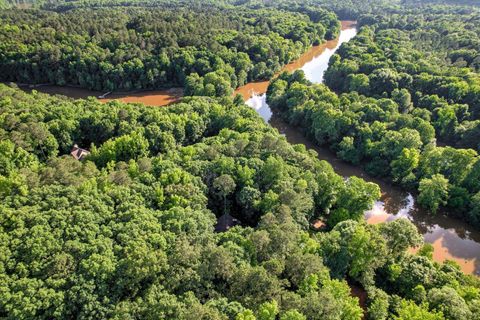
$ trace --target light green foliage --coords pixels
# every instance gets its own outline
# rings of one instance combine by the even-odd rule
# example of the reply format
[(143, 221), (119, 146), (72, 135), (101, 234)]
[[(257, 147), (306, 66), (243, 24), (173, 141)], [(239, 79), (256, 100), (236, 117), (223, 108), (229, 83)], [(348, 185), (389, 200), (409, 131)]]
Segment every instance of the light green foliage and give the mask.
[(428, 311), (428, 305), (423, 305), (419, 306), (415, 304), (415, 303), (411, 301), (407, 301), (403, 300), (397, 311), (398, 315), (394, 315), (393, 319), (398, 320), (441, 320), (445, 319), (441, 312), (432, 312)]
[(278, 313), (279, 312), (278, 307), (278, 303), (274, 300), (271, 302), (266, 302), (259, 306), (259, 308), (257, 314), (257, 319), (260, 320), (275, 320)]
[[(474, 74), (478, 67), (476, 43), (477, 18), (474, 13), (460, 15), (449, 7), (435, 7), (436, 12), (402, 12), (402, 7), (386, 11), (389, 1), (316, 1), (307, 3), (205, 0), (201, 3), (131, 0), (124, 2), (84, 1), (37, 3), (50, 10), (3, 10), (0, 14), (0, 76), (3, 81), (66, 84), (111, 91), (185, 85), (186, 95), (205, 95), (210, 97), (188, 97), (168, 108), (152, 108), (115, 102), (102, 104), (93, 99), (76, 101), (0, 86), (0, 318), (15, 319), (279, 319), (283, 320), (330, 319), (361, 320), (363, 311), (347, 283), (366, 290), (369, 319), (475, 319), (479, 318), (480, 284), (476, 278), (463, 275), (455, 263), (435, 264), (426, 246), (416, 255), (408, 254), (408, 248), (422, 244), (414, 225), (403, 219), (373, 227), (359, 221), (381, 194), (378, 186), (355, 177), (345, 180), (302, 145), (292, 146), (251, 109), (230, 98), (232, 89), (252, 80), (268, 78), (310, 46), (335, 37), (340, 26), (336, 16), (318, 5), (335, 9), (339, 15), (357, 18), (363, 27), (358, 36), (334, 55), (325, 77), (328, 85), (310, 85), (302, 71), (280, 75), (268, 88), (268, 102), (319, 144), (326, 144), (346, 161), (364, 165), (369, 172), (412, 188), (420, 187), (419, 202), (434, 209), (446, 203), (478, 222), (479, 158), (476, 150), (434, 146), (435, 135), (459, 146), (477, 148), (479, 88)], [(217, 218), (228, 212), (242, 223), (222, 233), (214, 233)], [(92, 152), (84, 162), (73, 159), (68, 153), (75, 142)], [(313, 232), (308, 226), (317, 218), (327, 221), (332, 231)], [(420, 47), (424, 38), (430, 46)]]
[[(113, 102), (105, 105), (92, 100), (74, 102), (36, 93), (31, 95), (0, 85), (2, 96), (11, 97), (10, 103), (2, 107), (1, 114), (14, 115), (19, 109), (19, 105), (30, 106), (30, 112), (42, 123), (47, 120), (66, 119), (80, 129), (61, 135), (93, 147), (90, 160), (78, 161), (58, 149), (60, 156), (37, 160), (34, 149), (24, 142), (21, 148), (12, 139), (17, 131), (2, 123), (5, 140), (1, 145), (2, 177), (11, 183), (7, 193), (3, 183), (4, 200), (1, 205), (0, 226), (0, 312), (12, 318), (68, 318), (72, 317), (125, 319), (136, 316), (146, 318), (265, 319), (360, 319), (363, 313), (344, 278), (348, 277), (371, 289), (379, 270), (392, 270), (390, 262), (396, 260), (397, 272), (388, 275), (385, 284), (399, 294), (410, 297), (419, 285), (433, 290), (435, 277), (465, 281), (454, 267), (433, 265), (428, 259), (419, 261), (402, 252), (417, 243), (418, 235), (409, 223), (402, 221), (376, 227), (350, 220), (339, 222), (331, 232), (310, 235), (307, 225), (316, 217), (325, 218), (324, 207), (358, 219), (378, 196), (378, 186), (353, 178), (345, 181), (334, 173), (332, 168), (300, 146), (293, 147), (259, 118), (253, 110), (244, 106), (224, 106), (206, 98), (192, 98), (171, 107), (156, 109)], [(234, 214), (243, 224), (218, 235), (213, 232), (217, 217), (226, 212)], [(458, 293), (472, 315), (476, 312), (477, 284), (473, 283)], [(162, 132), (174, 139), (174, 147), (161, 154), (156, 154), (164, 140), (157, 137)], [(380, 317), (385, 311), (385, 301), (378, 297), (370, 306)], [(91, 127), (105, 128), (101, 135), (94, 134)], [(126, 127), (130, 132), (107, 129)]]
[(370, 86), (370, 81), (367, 75), (363, 74), (352, 74), (348, 75), (347, 80), (349, 84), (349, 91), (355, 91), (361, 94), (367, 94)]
[(238, 314), (235, 318), (235, 320), (256, 320), (256, 318), (254, 314), (251, 310), (248, 309)]
[(368, 309), (367, 316), (368, 314), (368, 319), (377, 320), (383, 320), (387, 319), (389, 313), (388, 311), (389, 305), (388, 296), (382, 289), (372, 288), (368, 293), (369, 304)]
[(392, 99), (397, 103), (399, 107), (399, 111), (402, 113), (408, 113), (413, 106), (412, 103), (411, 95), (407, 89), (403, 88), (399, 90), (397, 89), (392, 92)]
[(357, 320), (362, 319), (363, 315), (363, 311), (359, 305), (357, 298), (351, 296), (351, 289), (345, 281), (341, 281), (334, 279), (328, 279), (323, 281), (323, 290), (331, 294), (333, 297), (342, 301), (341, 313), (340, 318), (347, 320)]
[(387, 224), (382, 224), (380, 227), (380, 231), (383, 236), (386, 240), (388, 249), (391, 250), (391, 256), (397, 256), (402, 255), (406, 253), (408, 249), (412, 248), (417, 247), (423, 243), (422, 237), (419, 233), (415, 225), (407, 219), (402, 218), (391, 222)]
[(471, 202), (471, 210), (469, 211), (469, 215), (474, 222), (480, 222), (480, 191), (479, 191), (472, 197)]
[(394, 181), (402, 184), (407, 186), (415, 181), (416, 177), (413, 171), (418, 167), (420, 158), (420, 152), (416, 149), (410, 149), (404, 148), (398, 158), (393, 160), (390, 165), (392, 169), (392, 176)]
[(341, 205), (333, 211), (328, 220), (328, 224), (331, 226), (335, 226), (339, 222), (350, 219), (359, 220), (362, 218), (365, 211), (371, 209), (374, 203), (380, 196), (380, 189), (377, 184), (370, 183), (366, 183), (358, 177), (352, 176), (346, 182), (346, 187), (338, 196), (338, 201)]
[(429, 291), (427, 300), (428, 299), (431, 308), (438, 311), (443, 313), (446, 318), (451, 319), (457, 320), (470, 319), (472, 318), (472, 314), (463, 298), (459, 296), (457, 292), (452, 288), (446, 287), (441, 288), (435, 288)]
[(354, 142), (354, 138), (352, 137), (343, 137), (342, 141), (339, 144), (339, 149), (338, 153), (337, 153), (340, 158), (348, 162), (350, 162), (354, 164), (358, 164), (360, 157), (356, 148), (355, 147)]
[(365, 285), (369, 285), (375, 274), (375, 270), (386, 263), (387, 249), (386, 241), (381, 235), (375, 227), (350, 220), (338, 223), (322, 243), (322, 250), (326, 264), (330, 267), (332, 273), (337, 276), (343, 276), (347, 273), (353, 278), (361, 282)]
[(281, 315), (280, 320), (306, 320), (306, 317), (296, 310), (290, 310)]
[(224, 202), (224, 211), (226, 214), (226, 197), (235, 190), (236, 185), (234, 180), (233, 180), (231, 176), (225, 174), (218, 177), (214, 180), (213, 186), (220, 196), (223, 198)]
[(100, 166), (104, 166), (111, 162), (128, 161), (130, 158), (135, 160), (147, 156), (149, 148), (149, 143), (141, 134), (135, 133), (131, 134), (122, 136), (118, 138), (107, 141), (98, 149), (93, 149), (90, 158)]
[(434, 247), (430, 243), (426, 243), (419, 249), (418, 254), (418, 255), (426, 257), (430, 259), (433, 259), (433, 255)]
[(299, 287), (299, 291), (301, 295), (306, 295), (311, 292), (317, 291), (319, 289), (318, 280), (319, 282), (318, 275), (314, 274), (310, 274), (303, 280)]
[(420, 181), (419, 190), (418, 202), (422, 205), (429, 209), (432, 213), (436, 213), (440, 205), (445, 205), (448, 195), (449, 185), (449, 181), (444, 176), (440, 174), (436, 174), (429, 179), (425, 178)]

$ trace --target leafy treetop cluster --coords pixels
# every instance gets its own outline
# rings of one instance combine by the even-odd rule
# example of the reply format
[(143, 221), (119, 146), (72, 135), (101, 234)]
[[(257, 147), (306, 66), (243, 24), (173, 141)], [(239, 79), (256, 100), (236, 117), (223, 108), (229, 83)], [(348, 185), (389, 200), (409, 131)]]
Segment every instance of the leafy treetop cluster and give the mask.
[(408, 189), (419, 191), (418, 203), (435, 213), (440, 206), (448, 206), (450, 214), (462, 217), (478, 227), (480, 227), (480, 158), (475, 150), (436, 146), (435, 137), (435, 129), (432, 125), (429, 113), (421, 109), (410, 110), (412, 102), (409, 92), (405, 89), (392, 91), (392, 97), (377, 98), (365, 97), (355, 92), (338, 95), (322, 84), (314, 85), (308, 82), (300, 70), (290, 75), (285, 73), (271, 83), (267, 93), (267, 100), (270, 106), (277, 109), (288, 122), (305, 129), (305, 134), (320, 145), (329, 145), (341, 159), (357, 165), (363, 165), (369, 174), (386, 178)]
[[(36, 84), (47, 83), (61, 85), (73, 85), (104, 91), (144, 89), (187, 85), (187, 94), (218, 96), (231, 94), (232, 89), (242, 85), (249, 81), (269, 78), (285, 64), (296, 58), (312, 45), (323, 42), (328, 31), (331, 38), (338, 33), (339, 25), (335, 15), (322, 9), (316, 9), (315, 21), (303, 13), (275, 10), (230, 9), (218, 6), (193, 10), (189, 7), (176, 6), (168, 7), (154, 8), (124, 8), (78, 9), (59, 13), (41, 10), (5, 10), (0, 13), (0, 80)], [(193, 86), (193, 78), (201, 82)]]
[[(378, 186), (354, 177), (346, 180), (335, 174), (332, 167), (301, 145), (291, 145), (248, 107), (206, 98), (189, 98), (170, 107), (160, 109), (114, 102), (102, 104), (94, 99), (76, 101), (36, 93), (28, 94), (0, 84), (0, 192), (2, 199), (0, 206), (0, 315), (8, 319), (97, 318), (127, 319), (131, 318), (154, 319), (361, 319), (363, 312), (356, 298), (351, 297), (346, 278), (367, 288), (369, 317), (373, 319), (412, 319), (413, 314), (428, 319), (470, 319), (478, 316), (480, 293), (478, 280), (462, 274), (454, 263), (440, 265), (431, 261), (431, 248), (425, 246), (418, 255), (408, 254), (408, 248), (423, 243), (416, 229), (407, 219), (374, 226), (362, 221), (363, 213), (379, 195)], [(228, 212), (243, 223), (223, 233), (213, 233), (217, 218)], [(67, 153), (74, 142), (92, 151), (84, 161), (76, 161)], [(328, 232), (311, 232), (308, 223), (317, 218), (326, 219), (333, 229)]]
[[(331, 64), (325, 75), (327, 85), (336, 92), (355, 91), (366, 96), (391, 98), (402, 94), (406, 100), (402, 102), (402, 113), (422, 113), (424, 118), (434, 126), (438, 139), (458, 147), (466, 147), (480, 150), (480, 76), (477, 71), (480, 66), (480, 44), (478, 37), (480, 14), (464, 15), (459, 14), (447, 15), (440, 14), (424, 17), (405, 14), (406, 15), (389, 15), (385, 18), (367, 15), (360, 20), (362, 24), (369, 24), (373, 26), (365, 26), (354, 40), (342, 47), (332, 59)], [(451, 24), (454, 28), (444, 28)]]

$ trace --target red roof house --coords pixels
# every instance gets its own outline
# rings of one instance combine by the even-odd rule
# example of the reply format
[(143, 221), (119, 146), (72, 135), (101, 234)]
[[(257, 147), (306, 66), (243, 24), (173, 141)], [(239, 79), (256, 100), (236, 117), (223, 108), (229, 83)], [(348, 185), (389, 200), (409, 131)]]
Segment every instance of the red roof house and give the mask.
[(87, 150), (79, 147), (77, 146), (79, 145), (75, 144), (70, 153), (76, 160), (83, 160), (86, 156), (90, 154), (91, 153)]

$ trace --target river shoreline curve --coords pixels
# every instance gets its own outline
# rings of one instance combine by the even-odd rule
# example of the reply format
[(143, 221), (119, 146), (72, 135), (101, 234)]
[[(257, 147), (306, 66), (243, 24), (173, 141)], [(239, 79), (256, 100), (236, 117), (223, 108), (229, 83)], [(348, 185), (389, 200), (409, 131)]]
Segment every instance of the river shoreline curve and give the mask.
[[(370, 176), (361, 168), (347, 163), (341, 160), (329, 149), (315, 145), (304, 136), (300, 129), (285, 123), (277, 113), (269, 107), (266, 101), (266, 92), (270, 81), (259, 81), (249, 83), (235, 90), (235, 94), (240, 94), (244, 99), (247, 105), (255, 109), (264, 120), (286, 137), (291, 144), (303, 144), (308, 148), (316, 151), (319, 159), (329, 162), (337, 173), (344, 177), (357, 176), (380, 186), (382, 193), (381, 199), (374, 204), (373, 208), (365, 213), (365, 218), (368, 223), (375, 224), (400, 218), (406, 218), (412, 221), (423, 236), (425, 241), (432, 244), (434, 248), (433, 259), (438, 262), (442, 262), (448, 259), (456, 261), (464, 272), (468, 274), (480, 275), (480, 232), (462, 221), (441, 215), (430, 216), (423, 210), (417, 206), (413, 195), (389, 183)], [(317, 46), (312, 47), (297, 60), (283, 67), (279, 73), (286, 71), (290, 72), (300, 69), (304, 71), (307, 79), (314, 83), (322, 83), (324, 71), (328, 68), (329, 59), (341, 45), (354, 37), (357, 32), (355, 21), (342, 21), (342, 30), (338, 38), (326, 42)], [(105, 102), (118, 99), (124, 102), (141, 103), (151, 106), (164, 106), (181, 100), (183, 91), (181, 87), (162, 90), (119, 93), (112, 93), (100, 101)], [(22, 88), (27, 91), (35, 90), (50, 94), (58, 94), (77, 99), (93, 96), (97, 97), (105, 93), (74, 87), (45, 86), (30, 88)]]

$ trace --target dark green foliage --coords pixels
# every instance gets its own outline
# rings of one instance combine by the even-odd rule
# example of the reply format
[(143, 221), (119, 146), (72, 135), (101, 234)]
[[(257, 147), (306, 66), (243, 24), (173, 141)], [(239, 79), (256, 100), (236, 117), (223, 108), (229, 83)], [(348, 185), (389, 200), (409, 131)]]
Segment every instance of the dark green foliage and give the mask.
[(335, 16), (319, 9), (322, 19), (313, 21), (304, 13), (275, 10), (228, 9), (222, 6), (191, 10), (189, 6), (174, 3), (162, 8), (120, 8), (80, 9), (57, 13), (43, 10), (4, 10), (0, 15), (0, 80), (35, 84), (48, 83), (60, 85), (73, 85), (103, 91), (148, 89), (175, 86), (186, 86), (186, 95), (224, 96), (231, 94), (231, 90), (249, 81), (269, 78), (285, 64), (296, 58), (313, 44), (323, 43), (327, 31), (334, 34), (338, 31), (338, 23)]
[(389, 97), (397, 103), (400, 113), (422, 112), (429, 115), (427, 120), (434, 126), (438, 139), (453, 145), (480, 150), (478, 136), (479, 132), (480, 102), (480, 46), (478, 35), (480, 31), (480, 11), (471, 9), (459, 12), (449, 7), (439, 7), (435, 13), (428, 9), (404, 10), (403, 14), (364, 15), (359, 20), (359, 24), (364, 26), (355, 39), (344, 46), (338, 52), (339, 56), (332, 58), (330, 66), (325, 75), (326, 83), (331, 89), (340, 92), (356, 91), (361, 94), (374, 97)]
[[(372, 12), (398, 10), (395, 0), (289, 1), (179, 1), (149, 0), (51, 1), (0, 2), (0, 6), (40, 6), (54, 11), (1, 11), (0, 74), (8, 80), (70, 84), (105, 90), (185, 86), (187, 95), (219, 96), (223, 99), (191, 97), (164, 109), (112, 102), (104, 105), (93, 99), (75, 101), (0, 86), (0, 319), (222, 319), (252, 320), (361, 319), (364, 314), (348, 283), (366, 290), (368, 319), (477, 319), (480, 314), (480, 284), (477, 278), (463, 275), (455, 262), (433, 263), (431, 246), (423, 246), (415, 256), (408, 249), (423, 245), (415, 225), (404, 219), (378, 225), (367, 225), (361, 218), (380, 195), (378, 186), (355, 177), (345, 180), (302, 145), (291, 145), (239, 99), (229, 99), (233, 88), (253, 79), (270, 78), (282, 65), (295, 58), (309, 46), (334, 37), (339, 25), (334, 15), (318, 6), (333, 8), (344, 18)], [(440, 205), (449, 205), (476, 224), (480, 223), (480, 163), (476, 151), (434, 146), (436, 135), (460, 146), (478, 148), (478, 127), (475, 27), (475, 15), (468, 13), (469, 22), (444, 13), (453, 8), (437, 7), (441, 19), (414, 17), (363, 15), (361, 24), (368, 24), (353, 43), (347, 44), (332, 59), (327, 81), (337, 91), (357, 91), (339, 96), (325, 86), (308, 84), (302, 72), (281, 76), (269, 87), (268, 98), (272, 107), (278, 108), (289, 122), (305, 128), (306, 134), (320, 144), (329, 145), (344, 160), (365, 166), (371, 173), (386, 177), (408, 188), (420, 188), (419, 201), (434, 211)], [(242, 223), (223, 233), (213, 233), (217, 218), (228, 212)], [(68, 154), (75, 143), (92, 152), (81, 162)], [(314, 232), (308, 226), (318, 218), (326, 222), (330, 231)], [(438, 53), (425, 52), (422, 44), (423, 31)]]
[[(69, 318), (97, 319), (101, 318), (256, 319), (361, 319), (362, 311), (344, 279), (346, 275), (373, 290), (379, 276), (399, 269), (377, 285), (390, 294), (393, 287), (401, 297), (410, 299), (408, 288), (421, 285), (428, 289), (435, 310), (441, 307), (443, 312), (473, 314), (478, 296), (478, 284), (458, 272), (407, 253), (408, 247), (419, 245), (419, 234), (407, 220), (377, 227), (347, 219), (358, 219), (379, 195), (377, 186), (356, 178), (345, 181), (325, 162), (319, 160), (302, 146), (292, 146), (248, 107), (234, 104), (223, 105), (209, 98), (191, 98), (167, 108), (152, 108), (115, 102), (102, 104), (93, 99), (75, 101), (36, 93), (28, 94), (0, 84), (0, 137), (0, 191), (3, 199), (0, 210), (0, 316), (8, 318), (36, 319)], [(309, 221), (319, 218), (330, 220), (329, 216), (336, 216), (336, 226), (328, 233), (308, 234)], [(243, 224), (220, 234), (213, 232), (217, 217), (226, 212), (240, 220)], [(90, 149), (91, 153), (83, 162), (68, 155), (68, 140)], [(371, 304), (372, 314), (384, 315), (386, 304), (380, 294)], [(44, 129), (43, 134), (33, 135), (26, 124), (34, 122)], [(419, 272), (413, 272), (415, 258), (427, 266)], [(448, 306), (442, 304), (445, 292), (456, 297)], [(39, 143), (45, 136), (52, 140), (48, 147)], [(67, 130), (58, 131), (58, 123), (68, 123)], [(455, 279), (466, 286), (453, 286), (449, 279)], [(98, 126), (95, 130), (85, 124), (93, 121)], [(341, 220), (336, 212), (345, 213)]]
[[(196, 98), (169, 108), (158, 109), (114, 102), (104, 105), (94, 100), (72, 101), (36, 93), (30, 94), (0, 85), (1, 114), (0, 187), (2, 198), (0, 221), (1, 252), (0, 269), (1, 284), (0, 315), (12, 318), (110, 318), (136, 314), (143, 318), (147, 314), (155, 318), (187, 318), (199, 312), (233, 318), (247, 306), (253, 308), (271, 300), (280, 302), (282, 295), (291, 294), (299, 298), (288, 309), (281, 304), (282, 312), (290, 309), (307, 310), (311, 300), (303, 299), (289, 283), (296, 287), (311, 273), (327, 271), (315, 249), (318, 245), (306, 232), (309, 221), (331, 209), (351, 209), (328, 197), (332, 192), (353, 194), (361, 191), (364, 182), (358, 181), (358, 190), (351, 190), (327, 163), (318, 160), (304, 149), (293, 148), (285, 139), (265, 124), (251, 108), (233, 105), (223, 106), (212, 100)], [(337, 294), (329, 291), (330, 282), (324, 279), (315, 294), (328, 296), (335, 305), (324, 313), (343, 313), (341, 299), (348, 297), (348, 290)], [(215, 217), (229, 212), (245, 225), (223, 234), (214, 234)], [(59, 140), (76, 142), (92, 153), (81, 163), (60, 149)], [(30, 123), (34, 121), (42, 129), (41, 134), (33, 135)], [(56, 123), (69, 123), (69, 130), (58, 132)], [(96, 122), (102, 135), (95, 135), (90, 121)], [(304, 262), (303, 268), (296, 268), (292, 257)], [(53, 141), (47, 146), (40, 143), (45, 136)], [(360, 309), (352, 299), (353, 307), (358, 315)], [(164, 136), (172, 140), (167, 149)]]
[[(408, 189), (419, 191), (418, 203), (434, 213), (442, 206), (449, 206), (451, 214), (460, 216), (478, 227), (479, 220), (475, 197), (479, 190), (477, 181), (480, 158), (475, 150), (435, 146), (435, 123), (429, 123), (430, 113), (422, 108), (412, 109), (411, 96), (406, 89), (393, 89), (396, 85), (387, 84), (393, 92), (391, 97), (366, 97), (355, 92), (338, 95), (322, 84), (310, 84), (303, 76), (301, 70), (291, 74), (284, 73), (270, 83), (267, 94), (267, 101), (271, 107), (279, 110), (285, 120), (304, 129), (306, 135), (320, 145), (327, 145), (336, 152), (340, 158), (351, 163), (363, 165), (370, 174), (390, 179)], [(394, 78), (392, 70), (382, 69), (374, 74), (387, 83)], [(330, 219), (332, 226), (348, 217), (346, 212), (337, 211), (332, 213)], [(333, 58), (334, 64), (328, 69), (333, 75), (335, 69), (337, 58)], [(347, 59), (346, 64), (357, 64)], [(338, 79), (338, 74), (331, 79)], [(358, 38), (363, 38), (362, 32)]]

